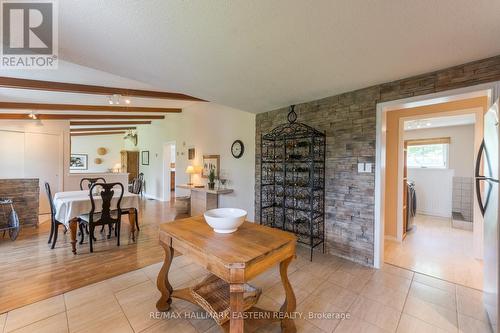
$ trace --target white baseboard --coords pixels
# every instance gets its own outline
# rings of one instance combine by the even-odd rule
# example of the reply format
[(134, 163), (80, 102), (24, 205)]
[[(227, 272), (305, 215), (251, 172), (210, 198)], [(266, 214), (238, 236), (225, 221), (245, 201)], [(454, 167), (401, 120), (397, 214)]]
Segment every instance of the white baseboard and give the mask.
[(143, 194), (145, 198), (150, 199), (161, 201), (162, 201), (161, 199), (156, 197), (157, 196), (150, 195), (146, 193)]
[(388, 235), (385, 235), (384, 238), (386, 240), (397, 242), (399, 242), (396, 237)]

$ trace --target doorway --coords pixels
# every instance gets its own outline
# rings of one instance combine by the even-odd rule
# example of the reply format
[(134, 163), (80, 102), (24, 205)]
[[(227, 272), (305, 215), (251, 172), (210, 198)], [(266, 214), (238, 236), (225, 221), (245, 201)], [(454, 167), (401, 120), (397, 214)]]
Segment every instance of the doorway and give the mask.
[[(477, 152), (482, 138), (483, 114), (497, 94), (497, 83), (491, 83), (439, 93), (383, 103), (377, 105), (377, 135), (375, 192), (375, 255), (374, 265), (379, 268), (384, 263), (386, 242), (395, 242), (402, 245), (405, 227), (403, 222), (404, 190), (403, 182), (404, 174), (404, 125), (405, 121), (422, 119), (424, 117), (431, 118), (467, 114), (475, 114), (474, 135), (474, 152)], [(482, 219), (478, 206), (474, 202), (473, 209), (473, 247), (472, 251), (474, 258), (482, 258), (483, 245), (482, 240), (483, 232)], [(430, 221), (421, 219), (420, 223), (424, 224)], [(474, 108), (478, 109), (471, 112)]]
[(162, 169), (163, 175), (163, 186), (162, 201), (170, 201), (172, 197), (175, 197), (175, 189), (176, 167), (176, 145), (175, 141), (164, 143), (163, 148), (163, 165)]
[(479, 227), (481, 221), (473, 221), (475, 151), (474, 147), (475, 125), (475, 113), (447, 116), (431, 115), (403, 118), (403, 161), (402, 198), (397, 200), (403, 202), (402, 213), (402, 241), (386, 238), (384, 259), (387, 263), (477, 289), (481, 289), (483, 277), (482, 261), (474, 256), (474, 247), (473, 226)]

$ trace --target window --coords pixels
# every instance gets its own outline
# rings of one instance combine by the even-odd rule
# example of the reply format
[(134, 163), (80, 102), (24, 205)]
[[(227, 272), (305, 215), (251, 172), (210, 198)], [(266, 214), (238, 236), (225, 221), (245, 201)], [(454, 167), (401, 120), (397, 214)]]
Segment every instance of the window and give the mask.
[(410, 168), (448, 168), (448, 158), (449, 138), (444, 138), (442, 139), (416, 140), (412, 141), (407, 141), (407, 166)]

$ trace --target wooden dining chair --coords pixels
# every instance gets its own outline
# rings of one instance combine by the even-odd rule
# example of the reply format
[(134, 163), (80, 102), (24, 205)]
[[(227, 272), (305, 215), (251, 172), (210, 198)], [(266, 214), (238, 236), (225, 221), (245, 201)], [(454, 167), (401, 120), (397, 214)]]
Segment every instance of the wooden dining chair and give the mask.
[[(112, 227), (114, 225), (115, 233), (117, 237), (117, 246), (120, 246), (120, 239), (121, 217), (122, 213), (120, 207), (124, 192), (124, 186), (120, 183), (98, 183), (93, 184), (90, 189), (91, 211), (87, 214), (80, 215), (79, 218), (82, 224), (87, 224), (89, 229), (90, 236), (89, 238), (90, 252), (93, 253), (94, 231), (96, 226), (102, 226), (109, 225), (109, 233), (107, 238), (110, 239)], [(116, 209), (111, 209), (111, 202), (115, 192), (115, 188), (121, 191), (116, 205)], [(102, 200), (102, 207), (96, 207), (95, 196), (100, 196)]]
[[(93, 186), (92, 185), (100, 181), (104, 183), (106, 183), (106, 181), (105, 179), (101, 177), (96, 177), (98, 178), (82, 178), (80, 182), (80, 190), (84, 190), (89, 189)], [(83, 186), (85, 182), (87, 182), (87, 186), (85, 189), (84, 186)]]
[(49, 245), (52, 241), (51, 249), (54, 249), (57, 241), (58, 235), (58, 229), (59, 225), (63, 225), (65, 229), (65, 233), (67, 231), (66, 226), (62, 223), (57, 220), (56, 219), (56, 210), (51, 192), (50, 184), (47, 182), (45, 182), (45, 188), (49, 203), (50, 207), (51, 215), (51, 227), (48, 242)]

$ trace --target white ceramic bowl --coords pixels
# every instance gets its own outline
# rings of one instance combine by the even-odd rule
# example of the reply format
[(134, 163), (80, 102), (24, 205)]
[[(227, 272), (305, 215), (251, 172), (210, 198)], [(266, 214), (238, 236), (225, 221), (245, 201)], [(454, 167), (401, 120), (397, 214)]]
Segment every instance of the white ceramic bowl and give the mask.
[(219, 208), (215, 209), (209, 210), (204, 213), (205, 221), (213, 228), (216, 233), (230, 233), (235, 232), (238, 228), (245, 220), (247, 213), (245, 210), (234, 208)]

